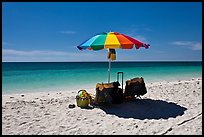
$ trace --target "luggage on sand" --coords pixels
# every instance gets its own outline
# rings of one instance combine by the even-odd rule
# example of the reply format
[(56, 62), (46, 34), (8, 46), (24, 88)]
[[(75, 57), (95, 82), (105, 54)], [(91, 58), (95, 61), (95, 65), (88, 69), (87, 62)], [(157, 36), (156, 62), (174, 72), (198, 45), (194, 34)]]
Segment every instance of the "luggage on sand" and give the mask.
[(118, 81), (119, 75), (122, 72), (118, 72), (117, 79), (117, 81), (116, 82), (108, 83), (97, 83), (96, 86), (96, 95), (94, 100), (96, 104), (100, 104), (105, 103), (109, 104), (111, 103), (115, 104), (116, 103), (122, 103), (123, 101), (123, 89), (119, 88), (120, 84)]
[(111, 103), (112, 101), (112, 99), (110, 95), (110, 91), (111, 93), (113, 89), (114, 88), (113, 83), (101, 83), (103, 84), (97, 83), (96, 86), (96, 94), (94, 100), (95, 103), (98, 104), (107, 103)]
[(132, 97), (136, 96), (135, 95), (140, 97), (141, 96), (147, 93), (147, 92), (144, 80), (141, 76), (141, 78), (137, 77), (126, 81), (125, 91), (124, 94), (125, 98)]
[[(112, 103), (114, 104), (118, 104), (123, 102), (123, 72), (117, 72), (117, 81), (118, 85), (116, 90), (115, 88), (110, 94), (112, 98)], [(120, 86), (119, 79), (120, 73), (122, 77), (121, 79), (122, 85), (122, 89), (118, 87)]]
[(118, 89), (112, 90), (112, 92), (110, 92), (110, 95), (112, 99), (112, 103), (114, 104), (118, 104), (123, 102), (123, 90), (120, 88), (116, 88)]
[[(95, 104), (99, 104), (97, 105), (104, 104), (109, 104), (111, 103), (116, 104), (121, 103), (125, 100), (131, 99), (135, 98), (135, 96), (139, 97), (146, 94), (147, 92), (147, 91), (144, 80), (142, 77), (137, 77), (126, 81), (125, 90), (123, 94), (123, 72), (118, 72), (117, 75), (117, 80), (116, 82), (108, 83), (97, 83), (96, 86), (96, 94), (94, 100)], [(121, 73), (122, 79), (121, 78), (122, 88), (119, 88), (120, 84), (119, 81), (119, 77)]]

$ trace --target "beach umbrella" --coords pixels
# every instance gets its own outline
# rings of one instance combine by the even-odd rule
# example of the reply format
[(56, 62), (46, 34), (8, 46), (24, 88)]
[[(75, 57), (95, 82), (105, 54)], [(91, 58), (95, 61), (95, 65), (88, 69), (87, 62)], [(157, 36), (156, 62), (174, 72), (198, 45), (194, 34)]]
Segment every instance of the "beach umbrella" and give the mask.
[(110, 83), (110, 74), (111, 64), (111, 60), (115, 60), (115, 58), (111, 58), (110, 55), (115, 53), (115, 49), (120, 49), (118, 48), (125, 49), (132, 49), (134, 46), (137, 50), (138, 49), (142, 47), (147, 48), (145, 49), (149, 48), (150, 45), (142, 42), (136, 39), (126, 35), (118, 33), (119, 32), (107, 32), (109, 33), (104, 32), (99, 34), (98, 34), (90, 38), (84, 42), (82, 43), (78, 46), (76, 47), (80, 50), (87, 50), (85, 49), (92, 50), (99, 50), (106, 49), (109, 51), (108, 54), (109, 63), (108, 74), (108, 83)]

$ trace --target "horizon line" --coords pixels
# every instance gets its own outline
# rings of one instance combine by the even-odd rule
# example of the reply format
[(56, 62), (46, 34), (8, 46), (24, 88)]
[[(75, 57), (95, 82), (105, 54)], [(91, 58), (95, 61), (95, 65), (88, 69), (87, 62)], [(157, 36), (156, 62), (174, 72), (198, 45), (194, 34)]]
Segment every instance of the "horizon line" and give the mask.
[[(101, 62), (109, 62), (107, 61), (52, 61), (54, 62), (48, 61), (2, 61), (2, 63), (7, 63), (11, 62), (12, 64), (12, 62), (19, 63), (17, 62), (21, 63), (25, 63), (23, 62), (27, 63), (25, 62), (32, 63), (36, 63), (34, 62), (38, 63), (42, 62), (43, 63), (73, 63), (71, 62), (76, 63), (81, 63), (85, 62), (89, 63), (94, 62), (92, 63)], [(111, 61), (111, 63), (118, 62), (202, 62), (202, 60), (152, 60), (148, 61)]]

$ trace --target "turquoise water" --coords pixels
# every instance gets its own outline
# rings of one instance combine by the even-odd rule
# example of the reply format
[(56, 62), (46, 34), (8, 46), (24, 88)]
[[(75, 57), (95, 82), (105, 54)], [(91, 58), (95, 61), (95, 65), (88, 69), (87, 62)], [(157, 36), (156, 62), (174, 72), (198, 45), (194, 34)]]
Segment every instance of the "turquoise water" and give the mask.
[[(69, 90), (76, 90), (90, 88), (94, 88), (96, 84), (102, 82), (106, 83), (108, 80), (108, 62), (2, 62), (2, 86), (3, 94), (15, 93), (52, 91)], [(163, 80), (169, 80), (189, 78), (196, 77), (202, 77), (202, 62), (111, 62), (111, 82), (116, 80), (116, 72), (120, 71), (124, 72), (124, 81), (131, 78), (136, 77), (143, 77), (145, 80), (145, 82), (151, 82)]]

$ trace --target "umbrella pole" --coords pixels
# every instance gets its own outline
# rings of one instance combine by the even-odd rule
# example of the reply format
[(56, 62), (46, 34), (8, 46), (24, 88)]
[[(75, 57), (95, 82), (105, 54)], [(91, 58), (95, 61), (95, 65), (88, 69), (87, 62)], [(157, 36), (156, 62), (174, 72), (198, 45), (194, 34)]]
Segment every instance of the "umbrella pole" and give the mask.
[(108, 83), (110, 83), (110, 75), (111, 63), (111, 59), (109, 59), (109, 63), (108, 76)]

